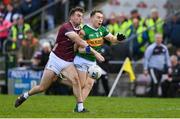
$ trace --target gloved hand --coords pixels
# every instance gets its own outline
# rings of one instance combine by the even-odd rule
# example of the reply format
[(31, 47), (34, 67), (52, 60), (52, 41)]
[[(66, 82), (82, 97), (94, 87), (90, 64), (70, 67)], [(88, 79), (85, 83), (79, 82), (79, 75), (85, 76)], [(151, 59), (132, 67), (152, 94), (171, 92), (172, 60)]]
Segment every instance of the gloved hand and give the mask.
[(122, 41), (126, 39), (126, 36), (122, 34), (117, 33), (119, 34), (117, 34), (117, 39), (118, 41)]

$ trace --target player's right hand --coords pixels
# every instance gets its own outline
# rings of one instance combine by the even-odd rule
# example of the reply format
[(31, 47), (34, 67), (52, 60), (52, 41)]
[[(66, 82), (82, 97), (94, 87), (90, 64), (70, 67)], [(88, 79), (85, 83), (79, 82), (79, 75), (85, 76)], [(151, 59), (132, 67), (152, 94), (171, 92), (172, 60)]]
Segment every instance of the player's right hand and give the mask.
[(105, 60), (105, 58), (99, 53), (95, 53), (95, 55), (96, 59), (100, 62), (104, 62)]

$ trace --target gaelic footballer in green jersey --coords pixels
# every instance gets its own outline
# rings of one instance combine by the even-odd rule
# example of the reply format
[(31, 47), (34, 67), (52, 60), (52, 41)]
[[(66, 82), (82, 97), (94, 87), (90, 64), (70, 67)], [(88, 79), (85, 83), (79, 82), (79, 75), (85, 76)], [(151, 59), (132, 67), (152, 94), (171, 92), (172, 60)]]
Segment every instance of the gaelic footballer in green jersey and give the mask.
[[(114, 36), (106, 30), (106, 28), (102, 26), (103, 20), (103, 13), (100, 11), (95, 10), (94, 12), (93, 10), (90, 16), (90, 22), (88, 25), (84, 25), (83, 30), (83, 37), (86, 42), (92, 47), (91, 50), (94, 50), (99, 51), (104, 42), (103, 40), (105, 39), (113, 43), (119, 43), (125, 39), (125, 37), (123, 34), (119, 34), (116, 36)], [(91, 90), (94, 83), (94, 80), (87, 75), (87, 73), (88, 67), (89, 67), (96, 64), (96, 60), (94, 55), (92, 54), (86, 54), (84, 53), (85, 49), (83, 51), (83, 48), (79, 47), (79, 49), (77, 55), (75, 56), (74, 63), (76, 66), (80, 80), (82, 88), (82, 94), (83, 100), (85, 100), (89, 94), (90, 90)]]
[[(103, 40), (105, 39), (102, 39), (110, 33), (106, 30), (106, 28), (102, 26), (100, 28), (96, 29), (95, 29), (89, 25), (84, 25), (83, 28), (85, 35), (84, 33), (84, 37), (83, 39), (94, 49), (99, 52), (104, 42)], [(78, 52), (77, 55), (88, 60), (92, 61), (96, 61), (96, 59), (94, 55), (92, 54), (87, 54), (84, 52)]]

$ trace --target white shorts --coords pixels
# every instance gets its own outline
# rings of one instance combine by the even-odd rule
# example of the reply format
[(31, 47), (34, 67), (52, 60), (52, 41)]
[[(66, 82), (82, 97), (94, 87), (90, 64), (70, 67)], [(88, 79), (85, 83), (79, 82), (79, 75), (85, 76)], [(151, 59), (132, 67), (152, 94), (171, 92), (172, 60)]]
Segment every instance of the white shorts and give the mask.
[(51, 52), (49, 56), (49, 59), (47, 65), (46, 63), (46, 68), (55, 72), (57, 76), (59, 73), (60, 75), (61, 70), (67, 67), (72, 64), (73, 64), (73, 62), (69, 62), (62, 59), (58, 57), (52, 52)]
[(74, 64), (78, 70), (82, 71), (87, 72), (88, 68), (93, 65), (96, 65), (96, 61), (91, 61), (86, 59), (79, 56), (75, 56), (74, 63)]

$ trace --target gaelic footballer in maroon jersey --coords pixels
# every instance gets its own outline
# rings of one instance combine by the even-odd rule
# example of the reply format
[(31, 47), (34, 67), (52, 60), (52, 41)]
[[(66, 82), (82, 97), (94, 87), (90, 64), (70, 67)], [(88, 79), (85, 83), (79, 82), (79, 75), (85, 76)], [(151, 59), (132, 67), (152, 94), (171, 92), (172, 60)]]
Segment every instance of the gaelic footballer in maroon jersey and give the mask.
[(45, 91), (52, 83), (53, 81), (57, 79), (57, 74), (59, 74), (60, 73), (62, 69), (66, 72), (68, 72), (70, 77), (72, 77), (68, 80), (71, 82), (75, 82), (72, 85), (74, 94), (76, 99), (78, 112), (80, 112), (84, 111), (83, 102), (82, 104), (83, 100), (81, 94), (81, 89), (77, 72), (72, 61), (74, 57), (74, 50), (73, 52), (74, 43), (76, 43), (82, 47), (87, 47), (88, 45), (87, 43), (83, 42), (83, 41), (76, 32), (80, 31), (78, 30), (76, 30), (72, 27), (79, 28), (80, 25), (82, 21), (83, 17), (84, 10), (82, 8), (76, 7), (78, 8), (73, 8), (70, 12), (69, 18), (69, 22), (62, 25), (62, 27), (60, 28), (55, 47), (54, 48), (54, 49), (50, 54), (48, 62), (42, 76), (40, 84), (35, 86), (30, 90), (27, 92), (26, 92), (19, 96), (15, 102), (15, 107), (19, 107), (22, 103), (28, 99), (28, 97)]

